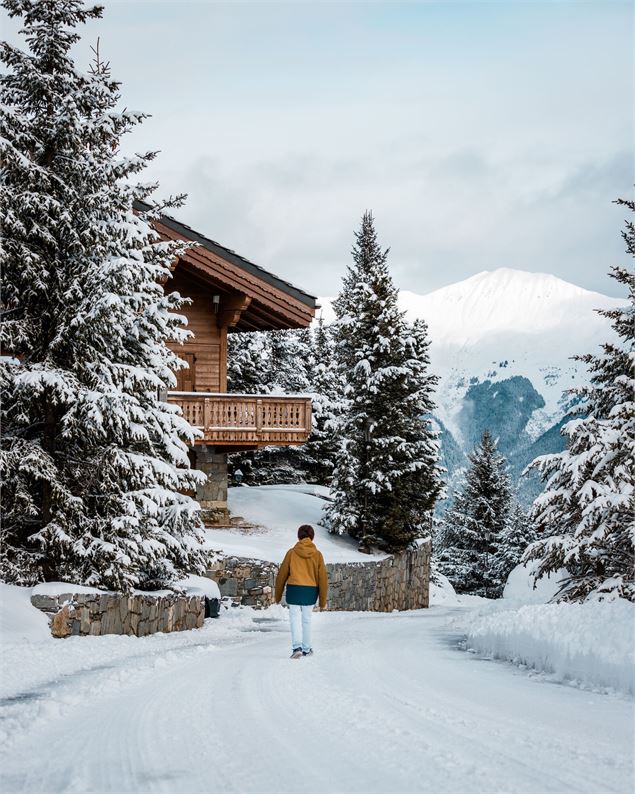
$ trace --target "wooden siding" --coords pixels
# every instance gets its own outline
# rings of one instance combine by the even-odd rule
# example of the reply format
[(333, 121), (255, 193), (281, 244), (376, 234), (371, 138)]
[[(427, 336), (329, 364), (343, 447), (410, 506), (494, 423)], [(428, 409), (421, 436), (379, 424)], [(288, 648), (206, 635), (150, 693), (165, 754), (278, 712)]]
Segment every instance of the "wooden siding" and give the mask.
[(192, 300), (191, 304), (183, 307), (179, 312), (188, 317), (188, 330), (192, 331), (195, 336), (182, 345), (170, 344), (171, 349), (193, 366), (193, 373), (183, 369), (177, 373), (177, 391), (223, 391), (226, 387), (226, 337), (227, 329), (218, 327), (212, 305), (212, 292), (196, 283), (185, 274), (177, 272), (169, 283), (169, 288)]
[(180, 405), (188, 422), (203, 431), (203, 438), (197, 440), (197, 444), (212, 444), (229, 448), (252, 448), (260, 446), (277, 445), (285, 446), (301, 444), (308, 440), (311, 430), (311, 401), (308, 397), (294, 396), (244, 395), (170, 392), (167, 401)]
[(181, 369), (176, 372), (177, 384), (177, 391), (195, 392), (196, 388), (196, 357), (194, 353), (185, 353), (180, 350), (178, 352), (179, 357), (185, 360), (187, 364), (187, 368)]
[[(189, 249), (174, 264), (171, 278), (165, 284), (166, 291), (176, 291), (192, 302), (178, 310), (189, 319), (187, 328), (194, 335), (182, 345), (170, 344), (171, 349), (189, 364), (177, 373), (177, 390), (168, 394), (168, 401), (180, 405), (187, 421), (204, 432), (196, 444), (213, 446), (218, 454), (270, 445), (285, 446), (304, 444), (311, 433), (311, 399), (303, 396), (235, 395), (227, 394), (227, 330), (249, 331), (308, 327), (315, 312), (314, 299), (268, 274), (245, 261), (242, 267), (199, 244)], [(187, 239), (182, 233), (156, 220), (153, 225), (164, 239)], [(237, 257), (228, 251), (229, 259)]]

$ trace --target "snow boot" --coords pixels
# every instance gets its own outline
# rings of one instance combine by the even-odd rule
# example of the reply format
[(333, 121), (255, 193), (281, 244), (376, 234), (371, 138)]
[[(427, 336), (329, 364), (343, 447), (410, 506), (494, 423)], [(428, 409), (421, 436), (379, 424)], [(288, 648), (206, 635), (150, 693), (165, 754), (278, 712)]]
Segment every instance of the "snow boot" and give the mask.
[(303, 653), (301, 648), (297, 648), (293, 650), (290, 658), (293, 659), (297, 659), (302, 658), (303, 654)]
[(308, 651), (302, 651), (302, 654), (304, 657), (313, 655), (313, 650), (311, 649)]

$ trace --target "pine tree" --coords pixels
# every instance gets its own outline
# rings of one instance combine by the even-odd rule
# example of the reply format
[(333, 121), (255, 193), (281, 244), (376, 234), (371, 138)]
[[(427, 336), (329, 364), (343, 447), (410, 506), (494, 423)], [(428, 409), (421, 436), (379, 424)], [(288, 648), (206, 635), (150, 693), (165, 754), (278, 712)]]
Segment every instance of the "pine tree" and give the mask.
[(271, 354), (268, 334), (264, 332), (246, 332), (228, 334), (228, 387), (230, 392), (244, 394), (267, 394), (270, 390), (269, 376)]
[(466, 473), (463, 485), (459, 488), (452, 505), (446, 512), (437, 535), (438, 565), (440, 571), (448, 577), (457, 591), (494, 597), (500, 594), (501, 584), (494, 567), (496, 551), (507, 525), (510, 509), (511, 491), (505, 458), (498, 453), (496, 444), (487, 430), (483, 434), (480, 442), (468, 457), (470, 465)]
[[(599, 311), (610, 320), (620, 341), (604, 343), (601, 353), (584, 355), (578, 359), (586, 364), (591, 375), (590, 385), (575, 390), (580, 400), (570, 420), (561, 430), (567, 439), (567, 449), (561, 453), (538, 458), (529, 468), (537, 468), (546, 484), (543, 493), (534, 501), (533, 514), (535, 522), (550, 534), (532, 545), (526, 554), (526, 560), (538, 560), (535, 579), (564, 568), (568, 574), (558, 595), (559, 600), (580, 601), (590, 598), (607, 598), (620, 597), (635, 601), (635, 354), (635, 272), (614, 266), (609, 274), (628, 289), (628, 301), (624, 308)], [(623, 235), (628, 253), (635, 258), (635, 225), (628, 220)], [(617, 202), (635, 212), (635, 202), (621, 200)]]
[[(309, 380), (309, 373), (311, 349), (311, 329), (279, 330), (270, 332), (271, 352), (269, 380), (273, 394), (308, 394), (310, 389)], [(257, 450), (254, 454), (253, 466), (260, 483), (299, 483), (307, 480), (309, 473), (305, 464), (303, 446), (273, 446)]]
[(530, 544), (536, 540), (536, 533), (531, 520), (517, 501), (513, 500), (503, 529), (498, 539), (497, 546), (492, 565), (492, 577), (502, 593), (510, 573), (521, 561), (525, 552)]
[(427, 373), (427, 341), (424, 324), (411, 328), (398, 308), (398, 293), (388, 272), (387, 253), (380, 250), (371, 213), (365, 213), (353, 252), (353, 261), (345, 277), (342, 290), (334, 303), (337, 318), (336, 341), (338, 365), (346, 380), (345, 394), (347, 406), (339, 421), (337, 431), (342, 441), (333, 478), (334, 501), (326, 510), (331, 531), (358, 538), (363, 549), (375, 545), (391, 550), (400, 550), (428, 530), (434, 503), (441, 489), (436, 436), (424, 416), (432, 409), (431, 392), (436, 380)]
[(268, 382), (273, 393), (292, 394), (304, 394), (308, 392), (309, 388), (308, 370), (311, 344), (310, 329), (300, 330), (277, 330), (268, 332), (270, 351)]
[(321, 316), (312, 334), (312, 341), (308, 372), (309, 389), (312, 399), (312, 431), (308, 442), (298, 449), (306, 481), (328, 486), (332, 478), (340, 445), (339, 437), (337, 431), (338, 419), (344, 409), (344, 381), (336, 365), (335, 342), (332, 327), (326, 326)]
[[(231, 340), (228, 351), (228, 367), (230, 391), (255, 394), (293, 394), (309, 392), (308, 372), (311, 340), (309, 329), (234, 334), (230, 335), (239, 339)], [(300, 482), (306, 479), (302, 456), (302, 447), (284, 447), (270, 446), (251, 451), (232, 454), (229, 461), (231, 470), (241, 469), (245, 484), (253, 485)]]
[(26, 53), (3, 42), (0, 57), (8, 70), (0, 79), (0, 133), (3, 175), (0, 210), (3, 221), (2, 267), (4, 276), (2, 342), (5, 357), (0, 368), (3, 390), (1, 441), (3, 492), (0, 566), (3, 579), (24, 584), (52, 578), (122, 590), (170, 585), (181, 572), (201, 569), (203, 561), (198, 533), (198, 504), (183, 493), (196, 487), (198, 474), (189, 470), (188, 449), (194, 432), (173, 406), (158, 401), (158, 391), (174, 387), (179, 360), (165, 345), (167, 339), (183, 341), (187, 335), (176, 312), (183, 301), (176, 294), (164, 295), (163, 286), (180, 246), (160, 242), (146, 219), (133, 213), (133, 200), (147, 200), (155, 187), (137, 185), (133, 179), (155, 155), (120, 156), (119, 138), (143, 120), (144, 114), (114, 111), (119, 98), (118, 85), (97, 53), (91, 72), (82, 75), (71, 60), (70, 49), (78, 40), (77, 26), (101, 15), (101, 8), (85, 9), (81, 0), (4, 0), (9, 15), (23, 17)]

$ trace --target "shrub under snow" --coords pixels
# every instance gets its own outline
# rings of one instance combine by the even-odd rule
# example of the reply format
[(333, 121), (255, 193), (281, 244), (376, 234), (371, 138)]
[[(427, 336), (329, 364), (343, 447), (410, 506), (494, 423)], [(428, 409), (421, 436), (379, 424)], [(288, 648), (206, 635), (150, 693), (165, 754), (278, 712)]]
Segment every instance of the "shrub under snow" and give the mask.
[(557, 681), (576, 683), (584, 686), (607, 688), (631, 694), (635, 693), (635, 604), (622, 598), (609, 602), (527, 604), (508, 609), (500, 602), (476, 614), (471, 613), (467, 634), (467, 647), (496, 658), (525, 665), (537, 671), (549, 674)]

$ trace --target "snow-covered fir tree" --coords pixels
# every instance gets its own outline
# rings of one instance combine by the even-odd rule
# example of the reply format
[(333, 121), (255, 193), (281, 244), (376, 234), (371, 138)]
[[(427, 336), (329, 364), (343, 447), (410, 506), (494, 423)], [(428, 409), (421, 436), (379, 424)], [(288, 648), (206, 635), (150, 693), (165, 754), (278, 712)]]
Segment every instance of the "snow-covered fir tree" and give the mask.
[(341, 439), (333, 480), (333, 503), (328, 506), (326, 516), (331, 531), (358, 538), (363, 549), (376, 545), (391, 550), (403, 549), (415, 538), (429, 531), (432, 510), (441, 487), (436, 434), (425, 417), (432, 409), (432, 392), (436, 379), (428, 373), (426, 325), (409, 326), (397, 304), (398, 292), (393, 283), (387, 266), (387, 251), (380, 250), (371, 213), (366, 213), (356, 237), (352, 262), (345, 277), (342, 290), (334, 303), (336, 315), (336, 348), (339, 368), (346, 378), (346, 408), (338, 422), (337, 431)]
[(309, 389), (309, 375), (312, 341), (310, 328), (299, 330), (285, 330), (233, 333), (228, 336), (228, 385), (231, 392), (253, 394), (280, 393), (288, 394), (297, 393), (307, 393)]
[(323, 485), (329, 485), (331, 481), (341, 443), (337, 430), (339, 418), (345, 408), (344, 389), (344, 379), (336, 364), (334, 332), (333, 326), (326, 326), (321, 316), (312, 334), (312, 343), (308, 371), (309, 389), (312, 399), (312, 431), (308, 442), (299, 449), (302, 467), (307, 481)]
[(308, 373), (311, 345), (311, 333), (309, 329), (300, 330), (277, 330), (268, 332), (270, 353), (268, 381), (272, 392), (285, 394), (306, 393), (309, 389), (309, 380)]
[(492, 578), (499, 586), (501, 593), (511, 572), (521, 561), (525, 552), (530, 544), (536, 540), (536, 533), (531, 518), (522, 508), (515, 498), (512, 498), (506, 521), (497, 542), (497, 546), (492, 565)]
[(484, 595), (495, 598), (501, 592), (501, 581), (494, 568), (494, 558), (508, 523), (511, 503), (511, 488), (505, 458), (500, 454), (490, 433), (486, 431), (482, 436), (481, 441), (469, 455), (469, 463), (464, 482), (458, 489), (451, 507), (446, 510), (436, 536), (436, 557), (439, 570), (446, 575), (458, 592)]
[(228, 334), (228, 390), (233, 393), (252, 394), (267, 394), (270, 390), (270, 354), (269, 335), (265, 332), (245, 332)]
[(235, 392), (263, 394), (272, 393), (305, 393), (312, 397), (312, 432), (308, 442), (300, 447), (272, 447), (232, 455), (230, 462), (232, 471), (239, 467), (247, 484), (265, 484), (303, 481), (327, 485), (333, 474), (335, 451), (339, 444), (335, 428), (335, 418), (343, 401), (343, 379), (335, 364), (333, 330), (320, 319), (314, 330), (244, 333), (230, 335), (228, 349), (228, 379), (230, 391)]
[[(289, 394), (310, 392), (309, 375), (311, 351), (311, 334), (310, 329), (231, 334), (228, 349), (228, 379), (230, 391), (235, 392), (263, 394)], [(237, 453), (230, 456), (230, 472), (240, 469), (245, 483), (250, 485), (299, 482), (307, 479), (308, 472), (303, 464), (303, 447), (281, 447), (271, 446), (252, 451)]]
[[(270, 390), (270, 335), (265, 332), (242, 332), (228, 334), (228, 391), (232, 393), (249, 394), (267, 394)], [(263, 469), (253, 464), (258, 451), (248, 451), (230, 455), (228, 459), (230, 478), (237, 470), (241, 472), (246, 484), (253, 485), (260, 484), (259, 476)]]
[(154, 154), (124, 157), (119, 153), (120, 137), (141, 122), (144, 114), (114, 111), (119, 99), (118, 85), (97, 53), (92, 69), (83, 75), (70, 58), (79, 25), (102, 14), (100, 8), (86, 9), (80, 0), (4, 0), (9, 16), (22, 17), (26, 52), (3, 42), (0, 55), (6, 69), (0, 80), (2, 261), (4, 284), (2, 300), (2, 386), (2, 469), (3, 491), (0, 564), (3, 579), (24, 584), (51, 578), (124, 590), (170, 585), (181, 572), (199, 570), (203, 561), (198, 534), (198, 504), (184, 493), (195, 488), (199, 475), (189, 469), (188, 448), (194, 432), (173, 406), (157, 400), (158, 392), (174, 386), (179, 360), (166, 346), (166, 339), (183, 340), (186, 334), (177, 311), (182, 302), (177, 295), (165, 295), (163, 287), (179, 247), (159, 241), (146, 218), (133, 214), (133, 200), (147, 200), (155, 187), (138, 185), (134, 179)]
[[(271, 334), (272, 339), (271, 380), (273, 392), (287, 394), (311, 394), (312, 350), (312, 333), (310, 328), (297, 330), (275, 331)], [(294, 446), (268, 447), (256, 453), (254, 464), (261, 469), (261, 477), (267, 477), (269, 482), (315, 482), (312, 470), (313, 458), (306, 454), (306, 445)]]
[[(568, 574), (558, 595), (559, 600), (580, 601), (589, 598), (607, 598), (620, 597), (635, 601), (635, 282), (635, 271), (615, 266), (610, 274), (629, 291), (624, 308), (599, 311), (610, 320), (619, 341), (604, 343), (601, 353), (582, 356), (591, 374), (590, 385), (575, 390), (581, 399), (572, 418), (561, 430), (567, 439), (567, 448), (563, 453), (538, 458), (529, 468), (537, 468), (546, 483), (544, 491), (535, 501), (533, 511), (535, 521), (549, 536), (539, 540), (527, 551), (526, 560), (538, 560), (535, 575), (537, 579), (554, 571), (565, 569)], [(629, 255), (635, 257), (635, 226), (632, 221), (627, 221), (624, 237)], [(635, 202), (621, 200), (619, 203), (635, 212)]]

